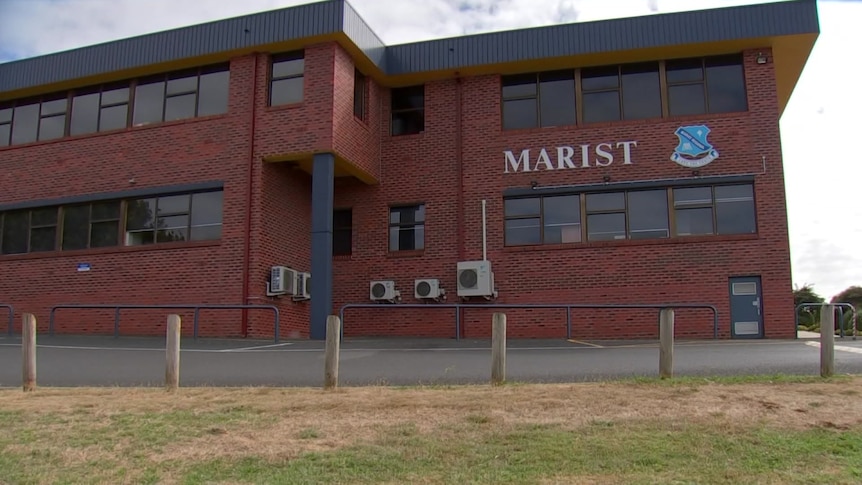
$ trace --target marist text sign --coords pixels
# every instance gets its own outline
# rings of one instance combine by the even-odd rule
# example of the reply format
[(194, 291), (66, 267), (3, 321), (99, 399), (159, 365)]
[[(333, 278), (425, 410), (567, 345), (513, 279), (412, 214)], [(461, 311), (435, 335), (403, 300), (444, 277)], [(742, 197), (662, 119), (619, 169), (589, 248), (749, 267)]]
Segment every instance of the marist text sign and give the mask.
[(505, 173), (542, 171), (597, 167), (607, 167), (616, 162), (625, 165), (633, 164), (632, 153), (632, 148), (637, 147), (637, 141), (620, 141), (613, 143), (600, 143), (596, 145), (562, 146), (549, 149), (543, 148), (537, 150), (525, 149), (516, 155), (514, 150), (504, 150)]

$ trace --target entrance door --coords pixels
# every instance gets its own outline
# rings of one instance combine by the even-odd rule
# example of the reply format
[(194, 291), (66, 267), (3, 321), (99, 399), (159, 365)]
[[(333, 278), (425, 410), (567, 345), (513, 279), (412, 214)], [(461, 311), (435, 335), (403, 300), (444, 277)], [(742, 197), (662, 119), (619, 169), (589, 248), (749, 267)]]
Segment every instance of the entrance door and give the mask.
[(732, 338), (763, 338), (763, 329), (761, 280), (759, 276), (751, 277), (738, 277), (730, 278), (731, 326)]

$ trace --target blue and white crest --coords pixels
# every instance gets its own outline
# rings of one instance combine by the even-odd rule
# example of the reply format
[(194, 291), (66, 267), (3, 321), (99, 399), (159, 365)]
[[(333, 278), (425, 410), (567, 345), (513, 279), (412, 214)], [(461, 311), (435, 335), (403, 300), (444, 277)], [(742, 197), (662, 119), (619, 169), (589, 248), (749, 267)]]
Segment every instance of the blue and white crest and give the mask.
[(705, 125), (680, 126), (675, 132), (679, 139), (679, 143), (670, 159), (683, 166), (691, 168), (696, 168), (704, 166), (720, 156), (714, 148), (708, 141), (707, 137), (711, 130)]

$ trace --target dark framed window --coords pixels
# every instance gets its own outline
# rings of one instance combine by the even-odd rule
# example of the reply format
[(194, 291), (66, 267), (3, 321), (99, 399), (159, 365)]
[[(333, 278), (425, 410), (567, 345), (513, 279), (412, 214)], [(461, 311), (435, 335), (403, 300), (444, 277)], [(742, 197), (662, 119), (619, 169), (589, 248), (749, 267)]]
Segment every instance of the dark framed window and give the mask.
[(609, 193), (586, 193), (587, 239), (593, 241), (626, 239), (627, 234), (626, 227), (626, 198), (624, 192), (613, 192)]
[(355, 70), (354, 77), (354, 116), (359, 119), (364, 121), (366, 120), (367, 100), (368, 85), (366, 76), (358, 70)]
[(753, 189), (751, 184), (738, 185), (677, 188), (673, 190), (673, 195), (675, 214), (676, 236), (723, 234), (756, 234), (756, 222)]
[(272, 56), (270, 70), (270, 91), (269, 96), (270, 106), (298, 103), (303, 100), (304, 78), (304, 51), (295, 51)]
[(333, 246), (332, 244), (333, 255), (348, 255), (352, 254), (352, 209), (338, 209), (333, 212)]
[(666, 74), (668, 94), (668, 108), (670, 116), (741, 111), (747, 110), (747, 101), (742, 55), (727, 55), (702, 58), (672, 60), (666, 61)]
[(583, 110), (582, 114), (584, 123), (612, 121), (621, 119), (619, 65), (581, 69), (581, 81)]
[(63, 219), (62, 250), (70, 250), (117, 246), (119, 242), (119, 234), (121, 207), (121, 201), (112, 201), (96, 202), (89, 204), (63, 207)]
[(425, 229), (425, 204), (395, 207), (390, 207), (389, 234), (389, 251), (399, 251), (420, 250), (424, 249)]
[(143, 245), (157, 243), (217, 239), (221, 237), (223, 198), (221, 191), (178, 194), (129, 200), (126, 207), (125, 245)]
[(578, 195), (554, 196), (510, 199), (504, 200), (505, 222), (505, 244), (509, 246), (581, 242), (581, 220), (580, 199)]
[(409, 87), (395, 88), (391, 89), (391, 135), (401, 135), (416, 134), (424, 131), (424, 106), (425, 94), (424, 85), (418, 85)]
[(2, 245), (0, 245), (3, 254), (19, 254), (28, 252), (30, 229), (30, 214), (28, 210), (8, 212), (3, 214), (2, 235)]
[(63, 137), (66, 132), (66, 115), (68, 107), (68, 96), (64, 96), (51, 99), (44, 99), (41, 103), (38, 137), (39, 141), (54, 139)]
[[(135, 87), (133, 125), (137, 126), (153, 123), (227, 113), (230, 75), (228, 65), (216, 65), (191, 70), (175, 72), (141, 79)], [(103, 92), (103, 110), (105, 93)]]
[(503, 76), (501, 80), (503, 129), (521, 129), (526, 128), (573, 125), (576, 123), (576, 110), (574, 70), (563, 70), (546, 72)]
[(581, 69), (581, 81), (583, 101), (583, 122), (598, 122), (635, 119), (657, 118), (662, 116), (662, 106), (659, 67), (659, 62), (650, 62)]
[(666, 238), (670, 237), (670, 232), (668, 206), (668, 195), (666, 189), (634, 191), (627, 193), (628, 201), (627, 211), (628, 217), (628, 233), (630, 239), (647, 239)]
[(2, 214), (0, 228), (2, 235), (0, 239), (0, 254), (20, 254), (32, 252), (54, 251), (57, 245), (58, 206), (52, 206), (27, 210), (13, 211)]
[(33, 142), (37, 141), (40, 116), (40, 104), (38, 101), (34, 102), (31, 101), (24, 104), (17, 104), (14, 110), (12, 124), (11, 145)]
[(11, 105), (6, 105), (0, 104), (0, 147), (11, 145), (12, 122), (14, 109)]

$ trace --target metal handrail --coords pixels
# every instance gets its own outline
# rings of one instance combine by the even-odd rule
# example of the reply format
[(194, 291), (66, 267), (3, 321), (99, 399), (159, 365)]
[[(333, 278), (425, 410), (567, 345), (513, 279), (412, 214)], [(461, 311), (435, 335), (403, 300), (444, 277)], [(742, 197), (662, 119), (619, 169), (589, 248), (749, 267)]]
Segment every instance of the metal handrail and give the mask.
[(12, 305), (8, 304), (0, 304), (0, 308), (4, 308), (8, 310), (8, 334), (10, 337), (13, 335), (14, 319), (14, 309)]
[(49, 326), (49, 335), (54, 336), (54, 330), (55, 312), (59, 309), (112, 309), (115, 311), (114, 330), (114, 337), (119, 337), (120, 311), (124, 309), (194, 309), (193, 338), (198, 339), (199, 321), (199, 312), (203, 309), (268, 309), (273, 311), (275, 319), (274, 325), (275, 343), (279, 343), (280, 339), (280, 313), (277, 307), (273, 305), (241, 305), (219, 304), (188, 304), (166, 305), (145, 305), (123, 304), (63, 304), (53, 306), (50, 311)]
[(453, 303), (431, 304), (377, 304), (356, 304), (344, 304), (339, 311), (339, 316), (342, 322), (342, 336), (345, 309), (354, 308), (393, 308), (416, 309), (442, 308), (455, 309), (455, 326), (456, 340), (460, 340), (461, 316), (460, 308), (476, 308), (495, 309), (499, 308), (528, 309), (566, 309), (566, 325), (567, 339), (571, 339), (572, 333), (571, 309), (667, 309), (678, 308), (709, 309), (713, 312), (714, 328), (714, 338), (718, 338), (719, 327), (718, 318), (718, 310), (714, 305), (681, 303), (677, 304), (502, 304), (498, 303), (482, 304)]
[(821, 303), (810, 302), (797, 305), (795, 312), (795, 325), (798, 330), (799, 323), (799, 310), (806, 307), (818, 307), (826, 305), (833, 305), (838, 308), (840, 321), (839, 330), (839, 334), (842, 339), (844, 335), (843, 308), (849, 308), (852, 313), (853, 340), (856, 340), (857, 334), (856, 321), (858, 317), (856, 308), (850, 303), (845, 302), (833, 303)]

